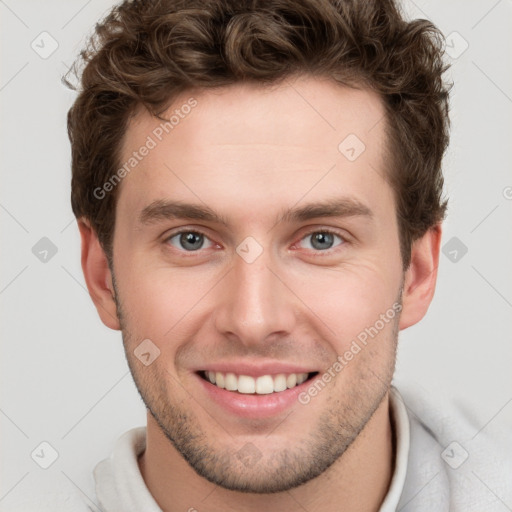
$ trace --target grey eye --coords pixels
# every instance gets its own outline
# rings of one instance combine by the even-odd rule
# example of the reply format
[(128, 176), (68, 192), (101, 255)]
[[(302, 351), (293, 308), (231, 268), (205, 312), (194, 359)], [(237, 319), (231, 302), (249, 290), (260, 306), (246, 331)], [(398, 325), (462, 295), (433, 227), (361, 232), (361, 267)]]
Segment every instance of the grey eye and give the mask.
[(204, 246), (206, 241), (211, 244), (207, 237), (201, 233), (193, 231), (184, 231), (171, 236), (168, 240), (170, 244), (179, 249), (183, 249), (190, 252), (199, 250)]
[(336, 238), (341, 242), (335, 245), (340, 245), (340, 243), (343, 243), (343, 239), (338, 235), (325, 231), (317, 231), (307, 235), (302, 241), (309, 241), (309, 247), (307, 246), (304, 248), (317, 250), (321, 251), (330, 249), (335, 246), (334, 244)]

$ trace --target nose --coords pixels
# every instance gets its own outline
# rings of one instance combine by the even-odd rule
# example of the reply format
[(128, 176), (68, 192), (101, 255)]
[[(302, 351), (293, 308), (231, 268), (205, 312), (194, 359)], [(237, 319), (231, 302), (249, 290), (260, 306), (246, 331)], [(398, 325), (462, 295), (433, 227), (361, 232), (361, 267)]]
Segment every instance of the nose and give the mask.
[(235, 253), (233, 268), (226, 276), (221, 286), (216, 309), (215, 322), (216, 329), (224, 337), (234, 339), (240, 344), (250, 347), (260, 346), (274, 337), (278, 336), (286, 338), (292, 333), (295, 325), (297, 312), (297, 301), (291, 290), (287, 286), (285, 279), (275, 270), (267, 250), (263, 252), (256, 261), (249, 263)]

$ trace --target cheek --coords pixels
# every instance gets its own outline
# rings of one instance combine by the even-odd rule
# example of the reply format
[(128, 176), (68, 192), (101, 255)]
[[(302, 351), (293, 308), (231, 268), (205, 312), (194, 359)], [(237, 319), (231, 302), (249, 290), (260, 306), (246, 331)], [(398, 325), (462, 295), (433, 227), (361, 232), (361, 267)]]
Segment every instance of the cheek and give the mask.
[(198, 270), (183, 269), (179, 270), (167, 268), (163, 266), (146, 266), (125, 260), (120, 266), (118, 280), (122, 285), (119, 290), (122, 301), (123, 308), (130, 331), (138, 337), (154, 339), (156, 343), (163, 343), (167, 339), (186, 322), (188, 316), (201, 309), (201, 301), (212, 287), (215, 280), (212, 272), (202, 272)]
[[(296, 292), (311, 309), (322, 321), (326, 328), (325, 332), (329, 339), (333, 339), (332, 345), (339, 354), (345, 351), (353, 339), (378, 322), (379, 330), (387, 331), (396, 312), (393, 306), (397, 300), (400, 282), (398, 277), (391, 274), (386, 274), (384, 268), (370, 263), (363, 264), (359, 262), (353, 266), (347, 265), (342, 269), (333, 270), (325, 269), (319, 269), (310, 273)], [(387, 322), (382, 327), (380, 321), (381, 315), (386, 315)]]

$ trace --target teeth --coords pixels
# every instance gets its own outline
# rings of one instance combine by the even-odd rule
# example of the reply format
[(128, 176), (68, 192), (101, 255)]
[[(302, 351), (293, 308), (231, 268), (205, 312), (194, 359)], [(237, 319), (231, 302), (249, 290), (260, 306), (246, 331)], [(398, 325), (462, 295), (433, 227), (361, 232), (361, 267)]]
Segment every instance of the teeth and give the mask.
[(287, 382), (286, 375), (282, 374), (280, 374), (274, 377), (274, 391), (277, 392), (283, 391), (287, 389)]
[(302, 384), (306, 379), (307, 381), (307, 374), (302, 373), (297, 375), (297, 385)]
[(237, 389), (237, 378), (235, 374), (231, 373), (227, 373), (224, 380), (225, 384), (225, 389), (232, 391), (236, 391)]
[(307, 373), (292, 374), (264, 375), (256, 378), (244, 375), (237, 375), (233, 373), (227, 373), (208, 371), (204, 373), (209, 381), (220, 388), (245, 394), (269, 394), (275, 392), (280, 392), (294, 387), (303, 383), (308, 377)]
[(266, 376), (261, 376), (257, 378), (256, 383), (256, 394), (269, 394), (274, 392), (274, 383), (273, 378), (269, 375), (264, 375)]
[(215, 383), (218, 387), (223, 388), (225, 388), (224, 376), (222, 373), (218, 372), (215, 375)]
[(255, 393), (255, 391), (256, 383), (254, 378), (249, 376), (241, 375), (240, 375), (238, 379), (238, 385), (237, 390), (241, 393), (250, 394)]
[(287, 386), (288, 388), (292, 388), (296, 386), (297, 382), (297, 375), (295, 374), (289, 374), (286, 380)]

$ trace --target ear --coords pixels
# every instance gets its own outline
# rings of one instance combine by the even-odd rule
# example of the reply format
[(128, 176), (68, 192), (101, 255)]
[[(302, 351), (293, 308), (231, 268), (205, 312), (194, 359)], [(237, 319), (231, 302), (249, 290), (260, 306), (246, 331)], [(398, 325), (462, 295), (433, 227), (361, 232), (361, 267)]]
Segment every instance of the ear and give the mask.
[(117, 316), (116, 305), (114, 299), (115, 294), (107, 258), (99, 241), (96, 233), (87, 219), (83, 218), (78, 220), (78, 226), (80, 231), (82, 247), (81, 252), (81, 263), (85, 279), (89, 293), (95, 305), (102, 322), (108, 327), (115, 330), (120, 330), (120, 324)]
[(404, 329), (413, 325), (420, 321), (425, 315), (432, 300), (435, 291), (442, 229), (441, 224), (437, 224), (426, 232), (424, 236), (414, 242), (411, 249), (411, 262), (405, 274), (404, 280), (402, 300), (402, 309), (399, 326), (400, 330)]

